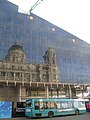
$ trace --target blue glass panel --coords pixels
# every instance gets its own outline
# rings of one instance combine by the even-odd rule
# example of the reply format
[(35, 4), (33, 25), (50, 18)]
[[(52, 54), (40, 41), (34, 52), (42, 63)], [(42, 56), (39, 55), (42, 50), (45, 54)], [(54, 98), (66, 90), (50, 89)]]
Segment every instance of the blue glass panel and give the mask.
[(0, 102), (0, 119), (3, 118), (11, 118), (12, 116), (12, 102)]

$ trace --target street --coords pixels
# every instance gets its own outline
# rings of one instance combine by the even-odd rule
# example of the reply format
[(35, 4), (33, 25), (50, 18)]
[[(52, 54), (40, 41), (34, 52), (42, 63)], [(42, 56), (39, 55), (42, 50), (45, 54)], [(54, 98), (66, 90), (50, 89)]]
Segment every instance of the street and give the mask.
[(90, 113), (85, 113), (87, 114), (77, 115), (73, 115), (67, 116), (63, 116), (51, 118), (35, 118), (31, 119), (26, 117), (15, 118), (7, 119), (1, 119), (4, 120), (37, 120), (35, 119), (40, 120), (48, 120), (46, 119), (51, 120), (90, 120)]

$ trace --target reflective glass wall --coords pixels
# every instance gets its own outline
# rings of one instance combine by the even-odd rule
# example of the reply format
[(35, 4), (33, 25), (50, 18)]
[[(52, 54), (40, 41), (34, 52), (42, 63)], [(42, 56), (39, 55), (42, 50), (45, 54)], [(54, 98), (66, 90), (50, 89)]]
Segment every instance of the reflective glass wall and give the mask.
[(6, 55), (9, 48), (10, 47), (18, 40), (20, 44), (21, 45), (22, 45), (24, 50), (27, 57), (27, 62), (30, 63), (44, 63), (43, 56), (45, 52), (49, 47), (53, 47), (56, 51), (57, 58), (57, 62), (59, 69), (59, 80), (64, 83), (86, 83), (86, 84), (90, 83), (90, 44), (87, 43), (83, 41), (77, 37), (58, 27), (39, 17), (34, 14), (28, 15), (21, 13), (18, 12), (18, 7), (15, 5), (11, 3), (6, 0), (0, 0), (0, 59), (4, 59)]

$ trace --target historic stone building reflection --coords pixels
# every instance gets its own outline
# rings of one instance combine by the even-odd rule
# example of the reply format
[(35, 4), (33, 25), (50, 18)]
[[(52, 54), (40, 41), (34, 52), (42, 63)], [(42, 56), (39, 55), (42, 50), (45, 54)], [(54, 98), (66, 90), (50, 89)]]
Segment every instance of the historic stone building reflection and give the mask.
[[(21, 47), (17, 41), (14, 46), (13, 44), (9, 49), (4, 61), (0, 61), (0, 82), (2, 79), (2, 84), (5, 84), (6, 81), (8, 88), (6, 88), (8, 92), (9, 89), (8, 96), (7, 93), (5, 95), (5, 90), (4, 88), (1, 96), (1, 98), (4, 100), (10, 100), (12, 98), (17, 98), (19, 102), (22, 96), (22, 98), (29, 97), (36, 97), (38, 96), (45, 97), (43, 86), (44, 87), (46, 86), (41, 85), (41, 89), (39, 85), (38, 87), (38, 82), (41, 83), (49, 82), (53, 82), (57, 83), (59, 79), (58, 78), (58, 67), (56, 63), (56, 54), (54, 49), (50, 47), (45, 53), (43, 57), (44, 59), (44, 63), (42, 64), (36, 64), (26, 63), (26, 56), (25, 54), (22, 45)], [(37, 93), (40, 88), (41, 93)], [(23, 86), (22, 88), (18, 88), (21, 90), (16, 89), (19, 87), (20, 87)], [(24, 89), (24, 90), (21, 94), (20, 91)], [(33, 82), (33, 86), (31, 88), (31, 85)], [(28, 88), (28, 84), (30, 85)], [(11, 89), (9, 88), (14, 87)], [(17, 92), (17, 93), (14, 92), (18, 91)], [(14, 86), (13, 84), (14, 82)], [(27, 93), (26, 91), (27, 89)], [(12, 93), (13, 91), (13, 95)], [(33, 91), (35, 92), (32, 92)]]
[[(64, 94), (64, 97), (75, 98), (77, 94), (82, 93), (82, 97), (84, 97), (84, 92), (90, 91), (90, 45), (74, 35), (51, 23), (36, 15), (32, 13), (30, 15), (18, 12), (18, 6), (12, 3), (7, 0), (0, 0), (0, 55), (0, 101), (22, 101), (26, 99), (24, 98), (31, 97), (43, 97), (47, 98), (54, 97), (62, 97)], [(14, 43), (17, 39), (19, 42)]]

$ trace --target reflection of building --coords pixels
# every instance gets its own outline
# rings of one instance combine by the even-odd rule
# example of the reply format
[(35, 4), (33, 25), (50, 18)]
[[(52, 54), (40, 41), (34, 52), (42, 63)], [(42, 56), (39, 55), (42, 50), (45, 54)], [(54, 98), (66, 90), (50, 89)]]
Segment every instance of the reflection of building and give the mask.
[[(21, 101), (22, 99), (23, 98), (31, 96), (32, 97), (51, 97), (56, 96), (65, 95), (68, 97), (73, 97), (75, 96), (77, 91), (82, 90), (82, 92), (86, 90), (90, 85), (90, 45), (87, 43), (81, 40), (77, 37), (58, 27), (39, 17), (32, 13), (29, 15), (21, 13), (18, 12), (18, 6), (9, 2), (10, 1), (4, 0), (0, 0), (0, 61), (0, 99), (5, 100), (9, 100), (11, 99), (15, 101)], [(23, 48), (19, 44), (18, 42), (14, 43), (17, 39), (23, 46)], [(44, 59), (44, 63), (42, 57), (42, 55)], [(57, 58), (56, 60), (56, 56), (57, 54)], [(8, 55), (7, 53), (8, 50)]]
[[(29, 64), (25, 62), (26, 58), (26, 57), (23, 50), (22, 46), (20, 46), (16, 41), (15, 45), (11, 46), (6, 57), (6, 60), (1, 62), (1, 67), (4, 67), (2, 68), (6, 70), (2, 70), (1, 74), (1, 78), (5, 79), (6, 78), (8, 80), (20, 81), (21, 79), (24, 83), (24, 81), (31, 82), (58, 82), (58, 68), (56, 62), (56, 54), (54, 49), (53, 48), (49, 48), (46, 52), (44, 56), (44, 62), (46, 63), (42, 64)], [(9, 72), (8, 70), (9, 68)], [(11, 72), (10, 70), (11, 68)], [(26, 72), (23, 72), (24, 71)]]
[[(42, 64), (32, 64), (26, 63), (26, 58), (22, 45), (21, 47), (17, 41), (14, 46), (13, 44), (10, 48), (9, 47), (8, 53), (5, 59), (5, 60), (0, 61), (0, 81), (2, 81), (2, 84), (5, 84), (6, 81), (7, 86), (12, 86), (13, 83), (16, 87), (17, 86), (21, 84), (23, 84), (23, 87), (25, 83), (30, 84), (33, 82), (33, 83), (38, 82), (53, 82), (57, 83), (58, 81), (58, 67), (56, 63), (56, 54), (54, 49), (53, 48), (49, 48), (45, 53), (44, 58), (44, 63)], [(0, 93), (1, 97), (1, 99), (5, 100), (5, 98), (5, 96), (7, 97), (7, 95), (5, 95), (5, 93), (4, 89), (2, 93)], [(17, 97), (13, 95), (11, 91), (11, 95), (9, 92), (10, 98), (7, 98), (6, 99), (7, 100), (9, 100), (11, 97), (11, 96), (13, 97)], [(17, 87), (11, 90), (14, 92), (17, 90)], [(29, 96), (28, 93), (27, 96)], [(25, 85), (25, 87), (24, 90), (26, 87)], [(26, 97), (26, 92), (25, 95)], [(29, 88), (28, 86), (27, 88)], [(35, 90), (35, 87), (34, 88)]]
[(23, 50), (22, 45), (21, 47), (17, 41), (14, 46), (13, 44), (12, 48), (11, 46), (10, 49), (9, 48), (8, 53), (6, 57), (6, 61), (12, 62), (15, 63), (25, 63), (26, 59), (26, 57)]
[[(5, 59), (0, 61), (0, 100), (6, 101), (10, 101), (11, 100), (15, 102), (25, 100), (25, 98), (30, 97), (47, 97), (45, 98), (52, 97), (60, 97), (60, 95), (64, 95), (68, 97), (74, 97), (76, 96), (76, 92), (74, 84), (63, 84), (60, 82), (59, 81), (58, 71), (58, 67), (56, 63), (56, 52), (53, 48), (49, 47), (47, 51), (45, 53), (43, 57), (44, 58), (44, 62), (43, 64), (39, 64), (35, 63), (34, 64), (26, 62), (26, 56), (25, 54), (22, 45), (21, 47), (17, 41), (15, 44), (10, 47), (6, 56)], [(86, 90), (86, 88), (83, 89)]]

